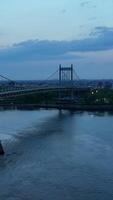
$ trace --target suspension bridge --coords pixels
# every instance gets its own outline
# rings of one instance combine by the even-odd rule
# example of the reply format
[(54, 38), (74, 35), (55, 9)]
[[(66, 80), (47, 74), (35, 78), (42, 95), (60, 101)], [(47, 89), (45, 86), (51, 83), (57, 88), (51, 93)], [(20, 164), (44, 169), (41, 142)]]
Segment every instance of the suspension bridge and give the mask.
[[(72, 63), (70, 67), (62, 67), (60, 64), (58, 70), (53, 73), (45, 80), (43, 84), (32, 85), (28, 84), (20, 84), (17, 82), (8, 78), (8, 77), (1, 75), (0, 76), (4, 81), (4, 86), (1, 86), (0, 93), (0, 101), (3, 105), (5, 103), (3, 102), (10, 99), (10, 101), (11, 103), (11, 100), (23, 96), (35, 94), (43, 94), (51, 92), (53, 92), (53, 96), (56, 91), (58, 95), (57, 98), (57, 106), (65, 103), (63, 102), (65, 102), (68, 104), (75, 101), (74, 91), (80, 90), (80, 88), (77, 88), (74, 81), (77, 80), (79, 80), (79, 77), (74, 69)], [(50, 80), (57, 80), (54, 82), (49, 83)], [(43, 106), (44, 107), (45, 103)], [(81, 90), (83, 90), (82, 88)], [(64, 94), (65, 92), (65, 96)], [(7, 83), (9, 84), (6, 84)], [(46, 99), (45, 100), (46, 102)]]

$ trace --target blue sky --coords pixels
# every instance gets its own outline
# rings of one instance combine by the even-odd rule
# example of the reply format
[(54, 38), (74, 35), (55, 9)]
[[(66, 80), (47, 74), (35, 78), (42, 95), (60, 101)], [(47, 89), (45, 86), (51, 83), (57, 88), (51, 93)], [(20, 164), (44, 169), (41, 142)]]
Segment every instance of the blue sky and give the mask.
[(67, 66), (73, 63), (78, 73), (81, 78), (113, 78), (113, 12), (113, 0), (59, 0), (55, 1), (51, 0), (5, 0), (1, 0), (0, 5), (0, 74), (7, 75), (13, 79), (44, 79), (51, 73), (55, 71), (60, 63)]

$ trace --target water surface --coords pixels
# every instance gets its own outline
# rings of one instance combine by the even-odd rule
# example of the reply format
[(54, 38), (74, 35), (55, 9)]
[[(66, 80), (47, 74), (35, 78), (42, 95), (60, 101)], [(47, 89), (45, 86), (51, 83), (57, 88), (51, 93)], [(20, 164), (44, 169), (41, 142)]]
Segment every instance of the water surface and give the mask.
[(89, 200), (87, 199), (96, 200), (109, 200), (113, 199), (113, 113), (99, 113), (77, 112), (73, 113), (67, 112), (60, 112), (56, 110), (40, 110), (38, 111), (0, 111), (0, 138), (2, 141), (6, 154), (4, 157), (0, 158), (0, 200), (76, 200)]

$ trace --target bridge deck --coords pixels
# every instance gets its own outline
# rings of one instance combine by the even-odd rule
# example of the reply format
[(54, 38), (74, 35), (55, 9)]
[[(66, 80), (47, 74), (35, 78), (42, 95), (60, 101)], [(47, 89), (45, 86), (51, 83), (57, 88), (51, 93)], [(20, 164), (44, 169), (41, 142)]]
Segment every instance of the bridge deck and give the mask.
[(4, 98), (5, 97), (11, 97), (16, 96), (14, 97), (18, 96), (22, 96), (28, 94), (32, 94), (44, 92), (44, 93), (47, 92), (52, 92), (50, 91), (54, 92), (61, 91), (71, 90), (73, 89), (77, 91), (84, 91), (89, 89), (87, 88), (88, 89), (84, 88), (77, 88), (74, 86), (69, 86), (71, 85), (67, 86), (67, 85), (65, 86), (46, 86), (42, 87), (38, 86), (40, 87), (28, 88), (17, 89), (1, 92), (0, 93), (0, 99)]

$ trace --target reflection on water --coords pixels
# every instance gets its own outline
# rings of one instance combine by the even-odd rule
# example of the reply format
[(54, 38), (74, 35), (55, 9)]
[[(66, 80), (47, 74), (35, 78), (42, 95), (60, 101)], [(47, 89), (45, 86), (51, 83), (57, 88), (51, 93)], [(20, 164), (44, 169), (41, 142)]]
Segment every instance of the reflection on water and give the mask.
[(3, 141), (4, 147), (7, 153), (4, 157), (0, 158), (0, 200), (32, 200), (46, 200), (80, 200), (89, 199), (93, 200), (104, 199), (108, 200), (113, 198), (113, 156), (113, 115), (108, 113), (76, 112), (61, 112), (52, 110), (48, 111), (40, 110), (42, 111), (2, 111), (0, 114), (0, 137)]

